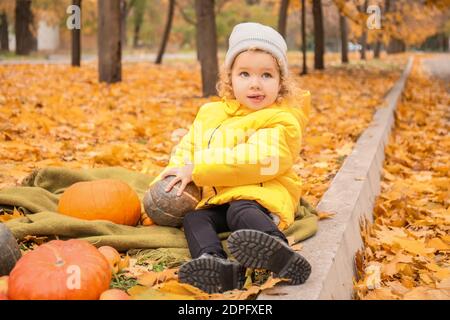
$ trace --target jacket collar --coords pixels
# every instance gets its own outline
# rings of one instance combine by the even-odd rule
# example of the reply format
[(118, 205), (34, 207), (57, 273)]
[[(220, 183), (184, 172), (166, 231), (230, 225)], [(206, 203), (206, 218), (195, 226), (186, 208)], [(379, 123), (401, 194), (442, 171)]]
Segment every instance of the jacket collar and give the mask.
[[(225, 111), (228, 115), (233, 116), (242, 116), (247, 115), (253, 112), (257, 111), (258, 110), (251, 109), (242, 104), (235, 99), (228, 99), (224, 97), (223, 96), (222, 101), (225, 105)], [(276, 107), (279, 106), (276, 104), (272, 104), (272, 105), (265, 108), (264, 109)]]
[(255, 110), (252, 110), (239, 103), (236, 99), (228, 99), (224, 97), (223, 96), (222, 101), (224, 104), (225, 108), (225, 112), (230, 116), (241, 116), (246, 115), (250, 113)]
[[(278, 104), (275, 103), (263, 109), (271, 108), (275, 108), (280, 109), (286, 111), (290, 113), (296, 118), (300, 125), (303, 125), (305, 116), (303, 108), (309, 109), (310, 97), (309, 91), (305, 91), (298, 99), (292, 100), (284, 100)], [(235, 99), (228, 99), (223, 96), (222, 101), (225, 105), (225, 112), (230, 116), (242, 116), (247, 115), (255, 111), (255, 110), (248, 108), (241, 104)]]

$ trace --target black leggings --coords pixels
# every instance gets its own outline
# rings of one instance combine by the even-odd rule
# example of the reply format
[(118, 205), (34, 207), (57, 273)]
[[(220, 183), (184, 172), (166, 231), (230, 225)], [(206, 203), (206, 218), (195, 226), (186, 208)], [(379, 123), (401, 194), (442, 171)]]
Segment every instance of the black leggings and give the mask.
[(279, 238), (287, 243), (287, 239), (274, 223), (268, 210), (255, 201), (245, 200), (238, 200), (225, 204), (205, 209), (201, 209), (190, 212), (185, 215), (183, 225), (186, 238), (192, 258), (196, 258), (205, 253), (216, 254), (225, 258), (228, 257), (223, 249), (219, 238), (218, 233), (238, 230), (243, 229), (251, 229), (258, 230)]

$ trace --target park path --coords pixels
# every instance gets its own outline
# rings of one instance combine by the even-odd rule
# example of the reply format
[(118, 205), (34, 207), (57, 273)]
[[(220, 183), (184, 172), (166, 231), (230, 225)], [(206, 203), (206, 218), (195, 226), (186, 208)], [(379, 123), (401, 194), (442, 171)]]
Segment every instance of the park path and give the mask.
[[(70, 64), (70, 55), (64, 55), (52, 54), (54, 55), (49, 55), (44, 59), (12, 59), (2, 60), (0, 57), (0, 64), (8, 64), (12, 65), (17, 64)], [(156, 54), (131, 54), (129, 55), (124, 55), (122, 61), (125, 62), (153, 62), (156, 58)], [(176, 59), (191, 60), (195, 60), (196, 58), (195, 52), (188, 52), (186, 53), (168, 53), (164, 54), (164, 59)], [(90, 54), (85, 54), (82, 58), (82, 63), (97, 61), (97, 56)]]
[(445, 54), (436, 54), (432, 57), (423, 59), (423, 68), (431, 74), (447, 82), (447, 90), (450, 90), (450, 52)]

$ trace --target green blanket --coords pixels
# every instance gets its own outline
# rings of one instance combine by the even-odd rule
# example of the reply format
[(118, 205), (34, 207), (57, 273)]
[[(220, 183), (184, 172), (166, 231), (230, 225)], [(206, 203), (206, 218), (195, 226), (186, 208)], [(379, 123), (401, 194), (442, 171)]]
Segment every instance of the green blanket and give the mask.
[[(73, 170), (62, 168), (50, 167), (37, 170), (24, 179), (21, 186), (0, 190), (0, 212), (11, 212), (15, 208), (24, 213), (26, 217), (10, 220), (5, 223), (19, 241), (30, 235), (62, 239), (77, 238), (84, 239), (98, 247), (105, 245), (113, 246), (120, 251), (132, 249), (181, 248), (187, 248), (187, 243), (183, 231), (177, 228), (158, 226), (140, 226), (134, 227), (115, 224), (104, 220), (88, 221), (61, 215), (56, 212), (59, 198), (66, 188), (79, 181), (89, 181), (97, 179), (118, 179), (127, 183), (137, 192), (141, 201), (153, 177), (118, 167)], [(303, 200), (299, 205), (296, 220), (292, 226), (285, 231), (286, 236), (293, 237), (294, 242), (299, 242), (315, 234), (317, 230), (317, 217), (314, 210)], [(223, 233), (218, 236), (224, 241), (229, 233)]]

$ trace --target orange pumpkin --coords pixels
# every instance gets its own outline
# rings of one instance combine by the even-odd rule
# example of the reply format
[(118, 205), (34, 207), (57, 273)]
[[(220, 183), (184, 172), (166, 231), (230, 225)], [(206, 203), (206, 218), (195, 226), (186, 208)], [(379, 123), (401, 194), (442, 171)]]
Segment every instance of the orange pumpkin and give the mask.
[(9, 276), (4, 276), (0, 277), (0, 296), (3, 296), (7, 297), (8, 293), (8, 288)]
[(142, 212), (141, 214), (140, 221), (141, 225), (146, 226), (150, 226), (154, 224), (153, 220), (150, 219), (146, 212)]
[(101, 294), (99, 300), (131, 300), (131, 298), (125, 291), (118, 289), (111, 289), (107, 290)]
[(112, 273), (114, 274), (118, 273), (120, 269), (121, 257), (119, 253), (115, 248), (108, 246), (102, 246), (98, 248), (99, 252), (106, 258), (110, 266)]
[(134, 226), (138, 223), (141, 215), (141, 206), (139, 198), (135, 191), (127, 184), (119, 180), (109, 179), (91, 181), (75, 183), (65, 190), (59, 201), (58, 208), (58, 212), (65, 215), (87, 220), (107, 220), (119, 224)]
[(26, 254), (19, 260), (10, 274), (9, 279), (8, 297), (12, 300), (97, 300), (103, 292), (109, 288), (112, 275), (110, 267), (107, 260), (94, 246), (83, 240), (72, 239), (67, 241), (55, 240), (49, 242)]

